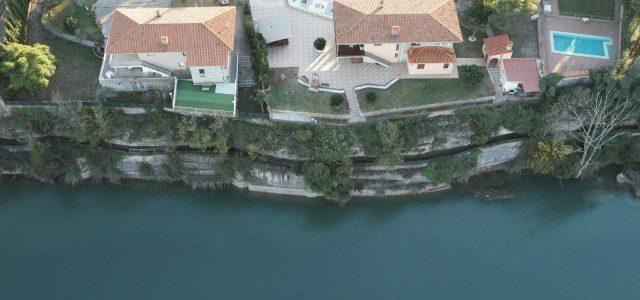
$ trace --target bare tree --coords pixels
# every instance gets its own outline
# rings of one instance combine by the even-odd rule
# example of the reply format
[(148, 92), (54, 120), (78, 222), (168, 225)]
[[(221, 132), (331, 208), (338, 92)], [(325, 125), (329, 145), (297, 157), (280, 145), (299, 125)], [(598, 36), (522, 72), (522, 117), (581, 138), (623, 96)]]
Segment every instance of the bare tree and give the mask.
[(582, 154), (579, 163), (576, 178), (580, 178), (584, 172), (593, 162), (594, 156), (606, 145), (621, 135), (626, 133), (619, 128), (634, 112), (635, 104), (628, 95), (623, 93), (616, 89), (612, 88), (608, 88), (607, 90), (595, 91), (583, 89), (562, 97), (559, 100), (560, 109), (562, 113), (560, 117), (571, 123), (577, 123), (582, 125), (577, 130), (569, 132), (569, 137), (582, 144)]

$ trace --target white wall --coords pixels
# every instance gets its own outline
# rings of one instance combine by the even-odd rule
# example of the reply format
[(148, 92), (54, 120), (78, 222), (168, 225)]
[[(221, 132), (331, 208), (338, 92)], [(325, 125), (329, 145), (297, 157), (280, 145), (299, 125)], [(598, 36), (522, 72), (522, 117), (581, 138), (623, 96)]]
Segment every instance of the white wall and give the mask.
[(390, 62), (398, 62), (398, 58), (395, 57), (396, 49), (396, 44), (364, 44), (364, 51), (372, 54), (386, 60)]
[(187, 70), (186, 63), (186, 56), (181, 52), (167, 52), (163, 53), (139, 53), (138, 58), (142, 61), (173, 71), (182, 70)]
[(376, 44), (364, 44), (364, 51), (372, 54), (382, 58), (390, 62), (402, 62), (407, 61), (407, 53), (408, 49), (412, 47), (429, 46), (439, 46), (452, 48), (454, 44), (449, 42), (437, 43), (430, 42), (428, 43), (423, 42), (412, 45), (412, 43), (396, 43)]
[(449, 63), (448, 68), (444, 68), (445, 64), (441, 63), (431, 64), (425, 64), (425, 69), (418, 69), (418, 64), (407, 63), (407, 66), (409, 74), (421, 74), (438, 75), (442, 75), (451, 74), (454, 68), (457, 68), (457, 65), (454, 63)]
[[(202, 67), (190, 67), (191, 76), (194, 84), (212, 83), (223, 82), (228, 82), (229, 78), (229, 69), (219, 66), (210, 66), (206, 67)], [(200, 69), (204, 69), (204, 77), (200, 73)]]

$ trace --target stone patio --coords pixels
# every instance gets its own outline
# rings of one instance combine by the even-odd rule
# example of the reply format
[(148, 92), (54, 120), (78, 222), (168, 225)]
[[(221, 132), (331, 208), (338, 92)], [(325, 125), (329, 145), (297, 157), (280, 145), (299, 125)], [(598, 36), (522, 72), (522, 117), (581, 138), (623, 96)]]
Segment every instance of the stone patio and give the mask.
[[(588, 74), (588, 70), (601, 67), (614, 65), (618, 61), (620, 54), (620, 25), (621, 19), (619, 2), (616, 6), (615, 21), (610, 21), (591, 19), (586, 23), (582, 19), (559, 15), (558, 0), (548, 0), (553, 10), (549, 13), (542, 13), (540, 21), (540, 35), (539, 39), (541, 56), (544, 61), (544, 65), (545, 73), (557, 72), (562, 73), (567, 77), (582, 76)], [(550, 31), (557, 31), (600, 36), (611, 37), (613, 41), (613, 47), (614, 51), (610, 53), (612, 59), (602, 59), (568, 55), (552, 52), (550, 42)]]
[[(304, 76), (310, 79), (315, 77), (332, 89), (344, 89), (350, 108), (350, 122), (360, 122), (366, 120), (361, 112), (356, 94), (355, 87), (368, 84), (379, 85), (385, 85), (395, 79), (442, 78), (458, 78), (457, 67), (451, 75), (408, 75), (406, 63), (397, 63), (387, 67), (374, 64), (353, 64), (348, 60), (337, 60), (334, 42), (334, 28), (332, 20), (311, 14), (289, 7), (285, 0), (276, 1), (272, 0), (251, 0), (252, 13), (254, 20), (272, 16), (289, 16), (292, 26), (292, 36), (287, 47), (270, 48), (268, 55), (269, 63), (271, 68), (292, 67), (299, 67), (299, 76)], [(317, 37), (322, 37), (328, 42), (325, 51), (319, 55), (313, 48), (313, 42)]]

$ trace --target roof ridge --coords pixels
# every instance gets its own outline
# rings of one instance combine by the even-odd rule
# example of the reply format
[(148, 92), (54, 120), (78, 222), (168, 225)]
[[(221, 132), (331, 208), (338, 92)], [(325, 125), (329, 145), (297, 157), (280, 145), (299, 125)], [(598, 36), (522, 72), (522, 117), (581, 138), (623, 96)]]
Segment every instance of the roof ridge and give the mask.
[[(230, 12), (236, 13), (236, 10), (234, 6), (233, 9), (230, 9), (206, 21), (200, 23), (200, 25), (204, 26), (206, 29), (212, 33), (220, 40), (230, 49), (233, 50), (233, 43), (235, 42), (233, 39), (230, 41), (231, 45), (223, 38), (216, 32), (211, 28), (209, 27), (207, 23), (212, 21), (221, 16)], [(232, 31), (235, 31), (235, 24), (232, 25), (234, 25), (234, 30)], [(234, 23), (238, 21), (234, 19)], [(231, 28), (226, 27), (229, 29)], [(235, 32), (234, 35), (235, 37)]]
[[(429, 15), (439, 23), (443, 27), (450, 33), (454, 36), (455, 36), (463, 40), (462, 35), (461, 31), (459, 37), (455, 32), (451, 31), (451, 29), (440, 20), (441, 19), (437, 17), (432, 13), (430, 12)], [(455, 4), (454, 0), (451, 0), (443, 2), (443, 4), (436, 9), (435, 8), (432, 12), (434, 12), (444, 6), (444, 4), (447, 4), (451, 2), (454, 2), (454, 7), (455, 5)], [(455, 10), (455, 18), (458, 19), (457, 12), (457, 7)]]
[[(130, 30), (129, 30), (124, 34), (122, 34), (121, 38), (116, 41), (114, 41), (114, 44), (118, 44), (123, 40), (128, 37), (130, 33), (137, 29), (141, 24), (131, 18), (117, 9), (115, 11), (114, 9), (114, 14), (112, 17), (112, 21), (115, 17), (115, 15), (116, 13), (124, 17), (130, 21), (136, 24), (136, 26), (132, 26)], [(113, 20), (112, 23), (113, 25)]]

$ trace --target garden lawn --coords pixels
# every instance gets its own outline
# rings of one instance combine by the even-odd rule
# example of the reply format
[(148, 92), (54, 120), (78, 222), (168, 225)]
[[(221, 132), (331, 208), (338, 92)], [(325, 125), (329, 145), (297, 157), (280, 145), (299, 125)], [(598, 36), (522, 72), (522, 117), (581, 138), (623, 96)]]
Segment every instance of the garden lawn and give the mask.
[(615, 15), (615, 0), (558, 0), (559, 9), (561, 15), (581, 17), (589, 17), (609, 20), (613, 20)]
[(50, 100), (53, 94), (59, 92), (64, 100), (82, 100), (95, 99), (98, 83), (98, 79), (101, 63), (101, 59), (94, 56), (91, 49), (56, 37), (45, 31), (39, 21), (39, 15), (33, 14), (30, 21), (29, 40), (29, 44), (39, 43), (44, 44), (50, 47), (51, 51), (57, 60), (57, 69), (55, 74), (50, 81), (49, 87), (45, 90), (40, 92), (35, 95), (30, 95), (23, 91), (16, 94), (16, 98), (23, 100)]
[(473, 33), (465, 27), (461, 27), (462, 32), (463, 36), (463, 41), (459, 43), (454, 43), (454, 47), (455, 51), (457, 57), (464, 58), (482, 58), (483, 56), (482, 48), (483, 40), (487, 35), (483, 32), (476, 32), (476, 36), (477, 40), (475, 42), (471, 42), (467, 39)]
[[(487, 96), (495, 95), (494, 89), (487, 74), (486, 73), (481, 83), (474, 87), (468, 87), (462, 79), (410, 79), (400, 80), (389, 88), (385, 90), (375, 89), (366, 89), (358, 91), (358, 97), (361, 109), (366, 112), (389, 109), (419, 106), (461, 100), (474, 99)], [(366, 99), (367, 92), (373, 92), (377, 95), (377, 99), (371, 102)], [(430, 93), (426, 92), (425, 85), (429, 85)]]
[(308, 88), (297, 82), (297, 72), (289, 72), (287, 67), (284, 72), (288, 73), (285, 79), (280, 79), (280, 71), (274, 71), (271, 76), (271, 94), (266, 98), (271, 109), (304, 112), (335, 114), (344, 114), (348, 113), (348, 106), (346, 98), (341, 106), (335, 108), (331, 106), (331, 97), (334, 93), (322, 92), (310, 92)]
[(78, 29), (73, 35), (81, 39), (96, 41), (98, 34), (98, 27), (92, 13), (90, 12), (91, 6), (89, 6), (88, 10), (81, 6), (75, 5), (74, 0), (62, 0), (58, 5), (48, 10), (46, 18), (48, 18), (50, 24), (54, 27), (66, 33), (71, 34), (64, 29), (63, 22), (64, 18), (71, 16), (75, 17), (78, 22)]
[(215, 93), (215, 86), (211, 86), (210, 91), (202, 91), (202, 87), (194, 85), (191, 81), (183, 80), (179, 80), (176, 93), (176, 101), (175, 106), (188, 108), (212, 110), (233, 113), (234, 109), (234, 95), (220, 94)]

